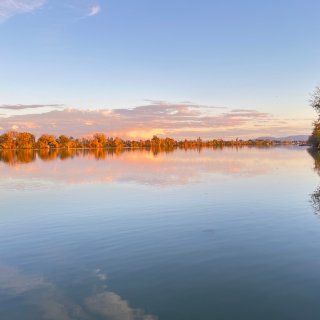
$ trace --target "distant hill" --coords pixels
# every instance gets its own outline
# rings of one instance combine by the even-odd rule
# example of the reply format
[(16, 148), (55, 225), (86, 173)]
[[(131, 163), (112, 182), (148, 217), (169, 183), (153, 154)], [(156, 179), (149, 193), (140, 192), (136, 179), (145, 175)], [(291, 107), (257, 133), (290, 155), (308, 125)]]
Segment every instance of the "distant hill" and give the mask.
[(265, 140), (288, 141), (307, 141), (309, 137), (309, 135), (292, 135), (294, 136), (278, 137), (272, 137), (268, 136), (262, 137), (257, 138), (256, 140)]

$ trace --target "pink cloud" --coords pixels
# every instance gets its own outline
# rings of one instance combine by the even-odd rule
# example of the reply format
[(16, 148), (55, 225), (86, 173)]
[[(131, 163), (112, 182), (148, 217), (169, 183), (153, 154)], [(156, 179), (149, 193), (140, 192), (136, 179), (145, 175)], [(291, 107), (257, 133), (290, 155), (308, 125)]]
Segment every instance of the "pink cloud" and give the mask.
[(118, 136), (124, 138), (149, 138), (153, 135), (168, 136), (176, 138), (194, 138), (200, 136), (204, 138), (252, 138), (267, 134), (275, 136), (297, 134), (309, 134), (312, 123), (312, 119), (284, 119), (275, 117), (271, 114), (250, 109), (240, 109), (227, 111), (216, 108), (210, 108), (187, 103), (173, 104), (165, 102), (155, 102), (151, 104), (134, 108), (90, 110), (71, 109), (57, 110), (39, 114), (16, 115), (5, 118), (0, 118), (0, 126), (3, 131), (10, 130), (28, 131), (38, 135), (45, 132), (57, 135), (64, 134), (75, 136), (83, 136), (92, 134), (96, 132), (103, 132), (110, 136)]

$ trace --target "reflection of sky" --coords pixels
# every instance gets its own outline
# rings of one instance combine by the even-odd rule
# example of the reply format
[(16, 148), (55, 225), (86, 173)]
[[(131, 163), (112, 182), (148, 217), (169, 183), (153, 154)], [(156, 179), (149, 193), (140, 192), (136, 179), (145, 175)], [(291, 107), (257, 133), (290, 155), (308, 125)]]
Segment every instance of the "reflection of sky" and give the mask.
[(144, 151), (125, 152), (119, 155), (107, 155), (105, 159), (96, 160), (92, 154), (76, 156), (72, 158), (62, 160), (57, 158), (50, 161), (43, 161), (39, 159), (25, 164), (16, 163), (10, 166), (0, 161), (1, 182), (0, 187), (8, 189), (32, 189), (51, 188), (57, 185), (70, 185), (94, 183), (101, 183), (108, 184), (113, 183), (128, 182), (136, 184), (164, 186), (175, 186), (209, 180), (214, 177), (223, 176), (235, 177), (239, 176), (252, 177), (274, 173), (280, 174), (284, 170), (299, 171), (301, 167), (308, 166), (311, 160), (305, 155), (305, 148), (271, 148), (267, 149), (251, 148), (236, 149), (226, 148), (222, 151), (218, 150), (203, 149), (199, 152), (190, 150), (186, 151), (179, 150), (172, 153), (160, 153), (154, 156), (152, 152)]

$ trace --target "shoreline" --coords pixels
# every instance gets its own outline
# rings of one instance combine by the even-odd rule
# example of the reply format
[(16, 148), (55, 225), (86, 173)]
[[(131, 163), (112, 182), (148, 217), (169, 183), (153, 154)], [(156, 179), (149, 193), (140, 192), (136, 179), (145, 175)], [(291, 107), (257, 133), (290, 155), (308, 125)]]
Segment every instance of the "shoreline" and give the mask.
[(164, 147), (132, 147), (128, 146), (120, 147), (77, 147), (71, 148), (65, 147), (31, 148), (16, 148), (12, 149), (0, 148), (0, 152), (11, 151), (71, 151), (84, 150), (82, 151), (91, 150), (151, 150), (149, 151), (156, 150), (166, 151), (171, 150), (184, 150), (207, 149), (211, 149), (234, 148), (239, 148), (250, 147), (263, 148), (263, 147), (267, 148), (285, 146), (308, 147), (312, 147), (312, 144), (300, 143), (271, 143), (267, 144), (237, 144), (229, 145), (231, 144), (212, 146), (205, 146), (207, 145), (190, 147), (177, 146), (168, 148)]

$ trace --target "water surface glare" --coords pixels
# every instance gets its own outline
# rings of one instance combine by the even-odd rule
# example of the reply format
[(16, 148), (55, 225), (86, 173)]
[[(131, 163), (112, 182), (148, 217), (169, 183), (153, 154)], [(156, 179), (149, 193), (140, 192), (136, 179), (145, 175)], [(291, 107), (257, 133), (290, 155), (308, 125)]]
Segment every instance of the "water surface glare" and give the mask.
[(90, 320), (101, 319), (122, 320), (251, 319), (320, 319), (320, 307), (318, 296), (320, 285), (320, 222), (317, 211), (320, 207), (319, 177), (314, 168), (320, 168), (315, 159), (302, 147), (256, 148), (242, 148), (208, 149), (154, 153), (146, 150), (118, 152), (82, 151), (43, 153), (28, 151), (24, 153), (0, 152), (0, 320)]

